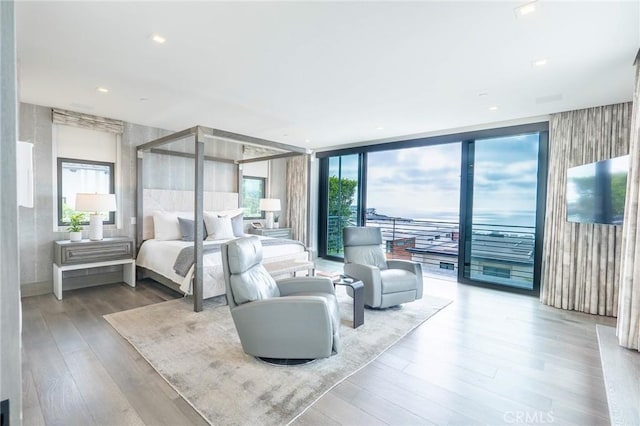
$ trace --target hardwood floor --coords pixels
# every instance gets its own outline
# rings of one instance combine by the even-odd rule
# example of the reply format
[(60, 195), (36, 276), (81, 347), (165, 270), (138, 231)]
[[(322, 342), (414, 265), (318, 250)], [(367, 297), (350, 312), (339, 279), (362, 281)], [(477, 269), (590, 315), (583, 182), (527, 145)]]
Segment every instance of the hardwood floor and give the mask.
[[(615, 325), (615, 320), (559, 310), (542, 305), (534, 298), (487, 290), (434, 279), (426, 279), (426, 293), (455, 299), (454, 303), (423, 324), (370, 364), (334, 388), (295, 421), (301, 425), (449, 424), (464, 425), (487, 424), (609, 425), (608, 410), (595, 328), (596, 324)], [(101, 316), (106, 314), (168, 300), (179, 295), (143, 279), (135, 289), (117, 284), (65, 292), (63, 301), (58, 301), (51, 295), (23, 298), (23, 365), (24, 425), (88, 425), (95, 424), (200, 425), (206, 423)]]
[(134, 290), (121, 283), (65, 292), (63, 301), (58, 301), (51, 295), (23, 298), (23, 369), (24, 425), (137, 425), (203, 425), (207, 424), (153, 369), (128, 342), (121, 338), (109, 324), (103, 320), (102, 315), (168, 300), (180, 296), (143, 279)]

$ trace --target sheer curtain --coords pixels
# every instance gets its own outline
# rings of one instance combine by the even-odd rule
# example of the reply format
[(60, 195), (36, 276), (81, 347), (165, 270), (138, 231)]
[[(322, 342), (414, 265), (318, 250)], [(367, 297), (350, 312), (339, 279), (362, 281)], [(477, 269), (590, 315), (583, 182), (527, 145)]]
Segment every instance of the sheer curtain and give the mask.
[(308, 164), (306, 154), (300, 156), (292, 157), (287, 160), (286, 173), (286, 184), (287, 208), (286, 212), (289, 222), (289, 226), (292, 230), (292, 238), (296, 239), (308, 244), (307, 227), (307, 208), (308, 186)]
[(639, 227), (640, 217), (640, 206), (639, 202), (640, 192), (640, 50), (635, 62), (635, 86), (633, 100), (633, 109), (630, 130), (630, 169), (628, 177), (623, 230), (622, 257), (618, 311), (617, 334), (620, 345), (631, 349), (640, 350), (640, 231)]

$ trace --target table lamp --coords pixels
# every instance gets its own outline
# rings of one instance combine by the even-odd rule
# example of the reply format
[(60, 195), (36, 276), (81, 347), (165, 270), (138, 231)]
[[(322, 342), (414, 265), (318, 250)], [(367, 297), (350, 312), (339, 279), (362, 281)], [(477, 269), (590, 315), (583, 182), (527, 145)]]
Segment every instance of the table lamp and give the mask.
[(116, 209), (116, 201), (115, 194), (81, 193), (77, 193), (76, 196), (75, 211), (91, 212), (90, 217), (89, 239), (94, 241), (103, 240), (103, 217), (101, 213), (115, 211)]
[(266, 229), (273, 229), (274, 219), (274, 211), (281, 211), (281, 204), (279, 199), (263, 198), (265, 199), (260, 199), (259, 204), (259, 209), (266, 212), (265, 216), (266, 218)]

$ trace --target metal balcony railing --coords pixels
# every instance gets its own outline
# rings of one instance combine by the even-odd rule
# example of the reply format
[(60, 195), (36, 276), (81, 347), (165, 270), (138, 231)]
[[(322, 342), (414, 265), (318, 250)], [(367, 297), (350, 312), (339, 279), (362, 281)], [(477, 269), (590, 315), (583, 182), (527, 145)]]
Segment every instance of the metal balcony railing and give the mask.
[[(458, 223), (395, 218), (384, 219), (376, 218), (367, 221), (366, 226), (381, 227), (384, 249), (389, 259), (405, 259), (421, 262), (425, 273), (456, 279), (458, 267), (458, 250), (460, 227)], [(520, 287), (528, 287), (533, 281), (533, 273), (535, 228), (526, 226), (495, 225), (487, 224), (474, 224), (471, 242), (471, 259), (468, 272), (471, 278)], [(341, 257), (343, 249), (342, 242), (342, 229), (354, 223), (354, 218), (344, 219), (332, 216), (329, 220), (328, 248), (330, 254)]]

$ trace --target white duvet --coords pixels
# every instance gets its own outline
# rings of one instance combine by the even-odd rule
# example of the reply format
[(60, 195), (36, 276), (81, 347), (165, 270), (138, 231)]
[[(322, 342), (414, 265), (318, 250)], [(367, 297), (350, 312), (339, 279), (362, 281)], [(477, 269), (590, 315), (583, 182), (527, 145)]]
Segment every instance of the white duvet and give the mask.
[[(177, 240), (169, 241), (162, 241), (151, 239), (145, 241), (140, 248), (136, 261), (137, 265), (153, 271), (180, 285), (180, 290), (186, 294), (192, 294), (192, 281), (194, 268), (193, 265), (185, 277), (176, 274), (173, 268), (176, 258), (183, 248), (194, 245), (190, 242)], [(204, 254), (203, 261), (203, 299), (225, 294), (225, 286), (220, 252)], [(268, 263), (288, 260), (295, 261), (307, 260), (308, 255), (303, 246), (299, 244), (286, 244), (263, 247), (263, 263)], [(215, 241), (204, 241), (204, 245), (222, 243), (230, 240), (217, 240)], [(261, 239), (268, 239), (269, 237), (257, 236)]]

